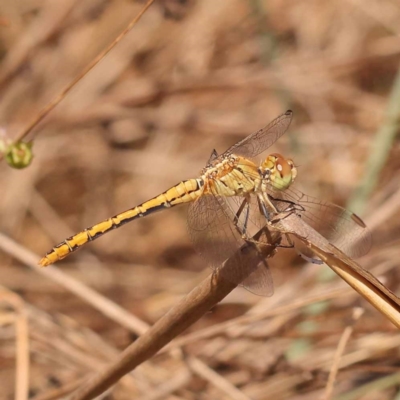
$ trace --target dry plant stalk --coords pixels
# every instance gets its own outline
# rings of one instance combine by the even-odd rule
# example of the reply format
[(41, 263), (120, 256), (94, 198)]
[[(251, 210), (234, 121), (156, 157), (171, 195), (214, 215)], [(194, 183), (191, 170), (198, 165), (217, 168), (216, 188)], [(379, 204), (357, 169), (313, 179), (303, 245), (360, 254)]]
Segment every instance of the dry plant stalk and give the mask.
[(16, 366), (15, 389), (15, 400), (24, 400), (28, 398), (29, 388), (30, 359), (29, 344), (29, 326), (24, 302), (20, 297), (3, 287), (0, 287), (0, 300), (10, 305), (13, 310), (12, 314), (10, 313), (11, 319), (2, 321), (7, 323), (12, 322), (15, 324), (16, 336)]
[[(26, 128), (22, 130), (14, 141), (16, 143), (22, 140), (57, 106), (79, 81), (86, 75), (117, 45), (136, 24), (141, 18), (150, 6), (153, 4), (154, 0), (148, 0), (140, 12), (135, 16), (124, 30), (114, 39), (112, 43), (88, 64), (84, 70), (80, 73), (59, 93), (57, 97), (52, 100), (40, 111)], [(2, 157), (0, 153), (0, 161)]]
[[(89, 400), (103, 393), (125, 375), (143, 362), (153, 356), (167, 344), (198, 320), (213, 307), (231, 292), (238, 285), (223, 279), (225, 271), (237, 263), (236, 254), (241, 260), (245, 259), (247, 265), (258, 265), (260, 258), (260, 251), (266, 257), (272, 256), (281, 236), (279, 232), (273, 232), (271, 236), (271, 244), (245, 245), (219, 269), (204, 280), (186, 296), (163, 317), (154, 324), (146, 333), (141, 336), (124, 351), (118, 360), (105, 371), (83, 386), (84, 388), (73, 397), (74, 400)], [(243, 281), (251, 271), (243, 271)], [(256, 239), (261, 230), (253, 237)]]
[(322, 400), (331, 400), (333, 391), (339, 368), (339, 364), (343, 354), (346, 346), (354, 330), (354, 326), (363, 314), (365, 310), (359, 307), (353, 310), (352, 320), (350, 324), (346, 327), (341, 337), (336, 350), (332, 367), (329, 374), (328, 380)]
[(393, 293), (374, 276), (312, 229), (293, 213), (288, 217), (281, 220), (279, 223), (289, 234), (294, 236), (304, 244), (316, 255), (355, 290), (391, 321), (396, 327), (400, 328), (400, 299)]
[[(104, 372), (96, 377), (85, 386), (83, 390), (77, 393), (73, 400), (89, 400), (101, 394), (126, 374), (154, 355), (168, 343), (196, 321), (234, 289), (236, 285), (222, 278), (224, 270), (235, 264), (235, 256), (232, 256), (221, 269), (207, 278), (193, 290), (142, 336), (124, 351), (119, 359)], [(352, 287), (400, 329), (400, 300), (388, 289), (372, 275), (348, 257), (316, 232), (311, 229), (294, 213), (276, 223), (278, 230), (272, 232), (272, 241), (273, 245), (255, 246), (248, 245), (241, 248), (239, 256), (243, 256), (243, 251), (248, 249), (245, 255), (248, 265), (258, 264), (260, 250), (267, 257), (272, 255), (276, 245), (280, 239), (282, 230), (296, 237), (308, 247)], [(243, 280), (250, 273), (244, 272)], [(311, 240), (306, 238), (312, 236)]]
[(379, 311), (384, 315), (398, 328), (400, 328), (400, 299), (393, 293), (373, 275), (332, 245), (332, 252), (328, 252), (320, 248), (301, 236), (295, 235), (301, 240), (324, 262), (337, 274)]

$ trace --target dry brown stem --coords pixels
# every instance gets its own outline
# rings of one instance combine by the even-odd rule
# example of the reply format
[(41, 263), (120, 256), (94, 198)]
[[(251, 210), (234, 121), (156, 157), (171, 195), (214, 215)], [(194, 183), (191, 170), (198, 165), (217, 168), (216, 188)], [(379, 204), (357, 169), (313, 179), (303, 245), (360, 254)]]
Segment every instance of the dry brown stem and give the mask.
[(345, 329), (341, 337), (337, 347), (332, 367), (330, 371), (328, 380), (324, 395), (322, 400), (327, 400), (331, 399), (335, 381), (337, 377), (339, 366), (340, 361), (343, 354), (346, 346), (354, 330), (354, 325), (360, 318), (365, 311), (359, 307), (354, 309), (351, 323)]
[[(144, 334), (140, 337), (122, 353), (120, 358), (105, 371), (86, 384), (82, 390), (75, 395), (74, 400), (88, 400), (98, 396), (113, 385), (126, 374), (153, 356), (167, 344), (198, 320), (207, 312), (231, 292), (237, 285), (222, 278), (225, 269), (229, 269), (231, 265), (237, 262), (235, 255), (225, 263), (223, 267), (205, 279)], [(245, 254), (239, 249), (239, 257), (245, 256), (247, 265), (257, 265), (259, 261), (259, 255), (253, 246), (247, 246)], [(275, 247), (271, 245), (261, 249), (266, 256), (271, 255)], [(279, 233), (274, 233), (271, 243), (276, 243), (280, 237)], [(246, 276), (246, 272), (244, 272), (243, 280)]]
[(400, 329), (400, 299), (393, 293), (374, 276), (330, 243), (315, 231), (311, 230), (300, 218), (293, 214), (279, 222), (309, 248), (338, 275), (343, 279), (395, 325)]
[(17, 142), (23, 139), (61, 102), (74, 86), (98, 64), (126, 35), (136, 24), (155, 0), (148, 0), (142, 9), (131, 21), (128, 25), (115, 39), (111, 44), (89, 63), (83, 71), (79, 74), (52, 100), (39, 112), (36, 115), (29, 125), (20, 132), (15, 140)]

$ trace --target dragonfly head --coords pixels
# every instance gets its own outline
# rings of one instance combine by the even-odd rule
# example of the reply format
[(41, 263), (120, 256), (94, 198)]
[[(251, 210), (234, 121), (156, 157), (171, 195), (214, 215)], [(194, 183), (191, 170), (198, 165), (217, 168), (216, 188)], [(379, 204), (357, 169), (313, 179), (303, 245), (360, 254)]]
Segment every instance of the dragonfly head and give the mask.
[(290, 159), (286, 159), (281, 155), (277, 153), (273, 153), (266, 158), (260, 166), (259, 170), (264, 179), (268, 179), (270, 184), (277, 190), (284, 190), (288, 188), (294, 181), (297, 175), (297, 170), (292, 160)]

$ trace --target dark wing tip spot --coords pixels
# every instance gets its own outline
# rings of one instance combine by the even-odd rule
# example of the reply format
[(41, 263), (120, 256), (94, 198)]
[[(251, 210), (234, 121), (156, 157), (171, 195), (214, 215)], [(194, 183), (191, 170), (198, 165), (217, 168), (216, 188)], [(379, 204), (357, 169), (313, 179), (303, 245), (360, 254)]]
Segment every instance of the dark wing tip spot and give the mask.
[(351, 217), (353, 221), (357, 223), (357, 224), (363, 228), (366, 228), (366, 225), (362, 219), (355, 214), (353, 213)]

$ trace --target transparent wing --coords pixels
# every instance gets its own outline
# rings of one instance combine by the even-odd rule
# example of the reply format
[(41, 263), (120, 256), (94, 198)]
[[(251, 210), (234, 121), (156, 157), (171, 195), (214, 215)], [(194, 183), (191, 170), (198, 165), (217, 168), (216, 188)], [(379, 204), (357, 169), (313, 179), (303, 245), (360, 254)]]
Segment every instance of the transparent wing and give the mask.
[[(281, 193), (276, 191), (270, 194), (283, 201), (276, 201), (275, 204), (280, 211), (283, 211), (294, 203), (296, 206), (297, 213), (302, 219), (306, 223), (351, 258), (357, 258), (363, 256), (370, 250), (372, 243), (371, 234), (362, 220), (355, 214), (337, 205), (314, 198), (303, 193), (291, 187)], [(305, 249), (300, 251), (306, 258), (310, 258), (311, 253)]]
[(254, 294), (262, 296), (273, 296), (274, 290), (273, 281), (269, 266), (264, 258), (259, 263), (256, 268), (241, 284), (247, 290)]
[[(371, 234), (363, 221), (356, 214), (337, 205), (332, 203), (323, 201), (303, 193), (292, 186), (282, 192), (269, 185), (267, 191), (276, 209), (281, 212), (294, 207), (297, 214), (311, 227), (346, 254), (349, 258), (358, 258), (368, 253), (372, 244), (372, 239)], [(310, 251), (305, 249), (299, 252), (307, 259), (312, 258)], [(247, 179), (253, 179), (256, 177), (248, 174)], [(309, 259), (313, 262), (319, 262), (315, 259)]]
[(188, 224), (189, 232), (195, 248), (204, 257), (205, 257), (211, 268), (216, 269), (228, 258), (230, 258), (243, 245), (244, 241), (236, 230), (232, 222), (234, 218), (234, 214), (228, 216), (223, 208), (223, 199), (213, 195), (203, 195), (190, 204), (188, 212)]
[(288, 110), (283, 114), (278, 117), (265, 127), (251, 134), (228, 149), (222, 156), (227, 153), (231, 153), (245, 157), (252, 158), (263, 152), (279, 139), (287, 130), (292, 120), (292, 111)]
[(214, 148), (213, 151), (212, 151), (207, 163), (208, 164), (212, 163), (214, 160), (218, 158), (218, 154), (216, 150)]
[[(245, 257), (242, 250), (248, 246), (233, 222), (238, 209), (243, 202), (245, 198), (229, 198), (229, 205), (225, 197), (210, 194), (202, 196), (190, 205), (188, 213), (188, 226), (190, 235), (195, 248), (206, 260), (213, 270), (218, 270), (227, 259), (231, 257), (230, 267), (221, 269), (224, 278), (236, 284), (241, 285), (255, 294), (269, 296), (273, 295), (273, 284), (271, 274), (262, 254), (256, 255), (251, 258), (251, 265), (249, 265), (249, 257)], [(249, 216), (247, 225), (252, 225), (252, 229), (257, 229), (256, 225), (263, 221), (264, 225), (266, 219), (260, 218), (255, 222), (253, 216)], [(241, 230), (244, 225), (245, 215), (242, 213), (237, 223)], [(257, 209), (253, 213), (257, 215)]]

